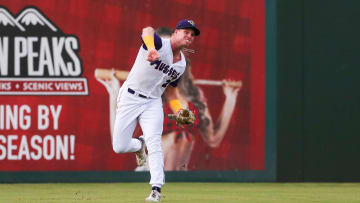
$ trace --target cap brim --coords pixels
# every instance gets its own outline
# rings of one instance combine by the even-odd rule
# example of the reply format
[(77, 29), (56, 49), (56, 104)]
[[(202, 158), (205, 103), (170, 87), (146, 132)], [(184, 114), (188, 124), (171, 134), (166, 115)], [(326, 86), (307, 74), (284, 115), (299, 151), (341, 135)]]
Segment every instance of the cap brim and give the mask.
[(201, 35), (200, 34), (200, 30), (195, 27), (189, 26), (188, 27), (184, 27), (178, 28), (176, 29), (186, 29), (184, 28), (192, 29), (194, 32), (195, 36)]
[(194, 29), (195, 36), (201, 35), (200, 34), (200, 30), (196, 28), (192, 27), (193, 31)]

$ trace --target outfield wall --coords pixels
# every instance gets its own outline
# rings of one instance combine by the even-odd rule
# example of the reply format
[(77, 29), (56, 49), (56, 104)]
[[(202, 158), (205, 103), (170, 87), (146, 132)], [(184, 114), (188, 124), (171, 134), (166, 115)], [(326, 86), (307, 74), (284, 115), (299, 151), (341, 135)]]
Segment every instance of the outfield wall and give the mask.
[[(191, 48), (195, 53), (184, 53), (191, 61), (191, 80), (199, 94), (185, 96), (199, 114), (199, 123), (193, 128), (172, 130), (176, 135), (169, 133), (162, 136), (165, 155), (166, 181), (275, 181), (276, 142), (276, 91), (275, 87), (276, 69), (276, 27), (274, 2), (259, 0), (194, 1), (188, 0), (160, 1), (112, 1), (57, 1), (53, 0), (28, 3), (20, 0), (0, 1), (0, 155), (0, 182), (84, 182), (149, 181), (147, 169), (137, 168), (134, 154), (117, 155), (113, 152), (111, 144), (111, 129), (114, 121), (117, 93), (130, 70), (141, 44), (140, 35), (142, 27), (151, 25), (155, 28), (165, 26), (174, 28), (180, 19), (189, 18), (195, 21), (202, 33)], [(165, 65), (155, 69), (171, 75), (170, 66)], [(133, 136), (142, 135), (141, 129), (137, 126)], [(224, 86), (223, 80), (233, 81), (235, 85)], [(218, 136), (220, 141), (212, 142), (210, 136)], [(116, 72), (115, 77), (111, 77), (112, 68)]]
[(347, 0), (343, 1), (322, 1), (300, 0), (294, 1), (278, 0), (277, 5), (278, 33), (277, 40), (278, 60), (277, 89), (277, 121), (278, 137), (277, 146), (278, 151), (277, 176), (279, 181), (360, 181), (360, 165), (358, 159), (360, 154), (359, 141), (360, 129), (358, 123), (360, 95), (357, 90), (360, 86), (359, 73), (359, 38), (360, 30), (358, 25), (359, 13), (357, 9), (360, 5), (358, 1)]
[[(163, 2), (159, 1), (79, 1), (46, 1), (29, 4), (20, 0), (0, 1), (1, 37), (0, 102), (0, 182), (98, 182), (149, 181), (149, 172), (133, 172), (136, 167), (133, 155), (118, 155), (112, 152), (110, 140), (110, 97), (104, 86), (95, 79), (96, 68), (129, 71), (139, 46), (139, 30), (144, 26), (175, 26), (177, 21), (184, 16), (190, 16), (202, 31), (201, 37), (194, 45), (195, 54), (191, 56), (194, 78), (216, 81), (228, 78), (242, 82), (243, 86), (236, 98), (237, 103), (232, 115), (232, 122), (218, 149), (207, 146), (200, 135), (195, 137), (196, 144), (189, 162), (183, 167), (165, 172), (168, 181), (359, 181), (359, 165), (356, 159), (359, 154), (357, 118), (360, 97), (356, 90), (359, 85), (357, 52), (359, 31), (357, 24), (359, 2), (350, 0), (325, 2), (304, 0), (289, 1), (283, 0), (272, 1), (228, 0), (223, 2), (180, 0)], [(207, 97), (214, 120), (219, 115), (225, 99), (220, 87), (201, 86)], [(45, 19), (46, 28), (26, 27), (25, 9), (36, 9)], [(64, 45), (63, 54), (51, 52), (56, 48), (44, 45), (28, 46), (41, 42), (42, 38), (57, 37), (56, 46)], [(35, 50), (41, 50), (49, 50), (50, 56), (42, 53), (46, 71), (39, 75), (39, 61), (31, 59), (40, 57)], [(56, 58), (59, 75), (49, 72), (50, 60)], [(64, 78), (62, 60), (74, 65)], [(24, 85), (25, 81), (43, 85), (41, 91), (34, 90), (34, 86)]]

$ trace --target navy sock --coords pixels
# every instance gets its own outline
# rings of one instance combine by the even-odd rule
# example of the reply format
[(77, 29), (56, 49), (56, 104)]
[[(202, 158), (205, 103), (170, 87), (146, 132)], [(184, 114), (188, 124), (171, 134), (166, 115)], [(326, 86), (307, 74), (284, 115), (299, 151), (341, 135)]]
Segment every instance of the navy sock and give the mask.
[(161, 192), (161, 188), (154, 186), (153, 185), (152, 190), (155, 190), (159, 192), (160, 194)]

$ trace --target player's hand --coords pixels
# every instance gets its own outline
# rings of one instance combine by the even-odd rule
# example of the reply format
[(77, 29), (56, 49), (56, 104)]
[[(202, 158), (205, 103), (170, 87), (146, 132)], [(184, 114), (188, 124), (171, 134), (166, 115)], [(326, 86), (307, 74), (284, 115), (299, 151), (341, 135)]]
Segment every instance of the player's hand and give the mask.
[(156, 49), (154, 48), (152, 48), (148, 50), (147, 60), (150, 62), (153, 62), (159, 59), (160, 57), (160, 56)]

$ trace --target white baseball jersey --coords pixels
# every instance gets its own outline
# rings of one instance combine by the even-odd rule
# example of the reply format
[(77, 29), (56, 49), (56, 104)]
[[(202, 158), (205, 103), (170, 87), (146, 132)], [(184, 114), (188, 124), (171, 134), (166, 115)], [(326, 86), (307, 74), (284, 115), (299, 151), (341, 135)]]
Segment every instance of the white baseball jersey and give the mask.
[(159, 53), (160, 57), (157, 61), (151, 63), (146, 60), (147, 53), (147, 49), (145, 45), (141, 46), (134, 64), (129, 74), (127, 79), (124, 84), (124, 86), (130, 88), (136, 92), (150, 98), (160, 98), (166, 88), (170, 84), (175, 87), (179, 79), (185, 70), (186, 66), (186, 62), (185, 57), (181, 51), (181, 60), (173, 64), (173, 54), (170, 42), (170, 39), (163, 39), (155, 34), (155, 47)]

